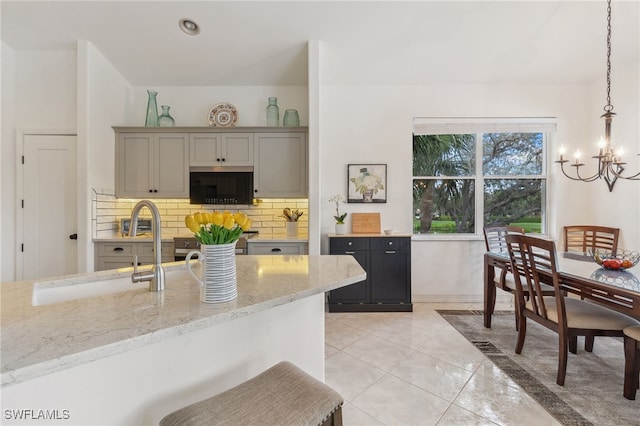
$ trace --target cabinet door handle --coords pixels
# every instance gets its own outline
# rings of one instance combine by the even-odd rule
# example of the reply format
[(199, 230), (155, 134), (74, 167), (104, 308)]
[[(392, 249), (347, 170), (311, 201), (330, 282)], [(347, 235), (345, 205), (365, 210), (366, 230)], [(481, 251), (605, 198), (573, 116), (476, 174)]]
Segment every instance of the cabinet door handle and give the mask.
[(345, 251), (345, 254), (353, 254), (356, 252), (352, 251)]
[(116, 252), (120, 252), (124, 251), (124, 248), (120, 247), (117, 247), (112, 250)]
[(384, 252), (387, 254), (394, 254), (397, 252), (394, 250), (388, 250)]
[(151, 193), (154, 191), (151, 189), (149, 189), (149, 192)]
[(217, 158), (216, 161), (219, 162), (222, 160), (219, 158)]
[(271, 252), (280, 252), (283, 251), (279, 248), (273, 248), (272, 247)]

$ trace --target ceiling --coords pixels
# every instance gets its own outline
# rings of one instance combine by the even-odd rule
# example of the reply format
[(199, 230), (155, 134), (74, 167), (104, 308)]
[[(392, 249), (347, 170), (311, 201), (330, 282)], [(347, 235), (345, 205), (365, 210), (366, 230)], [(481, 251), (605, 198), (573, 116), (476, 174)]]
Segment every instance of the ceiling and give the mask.
[[(321, 41), (322, 80), (324, 84), (348, 85), (371, 84), (409, 85), (461, 83), (581, 83), (604, 77), (606, 56), (606, 5), (605, 1), (323, 1), (70, 1), (1, 1), (2, 41), (15, 50), (56, 50), (75, 49), (77, 40), (88, 40), (135, 86), (305, 85), (307, 81), (307, 40)], [(613, 73), (622, 64), (637, 63), (640, 53), (640, 0), (616, 0), (613, 4)], [(201, 34), (195, 37), (184, 34), (177, 26), (180, 18), (191, 18), (201, 26)]]

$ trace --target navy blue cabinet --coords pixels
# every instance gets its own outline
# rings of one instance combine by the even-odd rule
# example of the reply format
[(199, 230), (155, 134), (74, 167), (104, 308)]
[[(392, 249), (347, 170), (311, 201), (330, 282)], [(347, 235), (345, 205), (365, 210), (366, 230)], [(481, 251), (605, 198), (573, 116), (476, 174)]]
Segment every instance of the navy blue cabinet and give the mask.
[(330, 255), (352, 255), (360, 264), (367, 273), (367, 280), (335, 290), (329, 292), (329, 312), (393, 311), (412, 311), (411, 292), (411, 241), (410, 237), (371, 236), (363, 237), (349, 235), (347, 236), (331, 236), (329, 240), (330, 244)]

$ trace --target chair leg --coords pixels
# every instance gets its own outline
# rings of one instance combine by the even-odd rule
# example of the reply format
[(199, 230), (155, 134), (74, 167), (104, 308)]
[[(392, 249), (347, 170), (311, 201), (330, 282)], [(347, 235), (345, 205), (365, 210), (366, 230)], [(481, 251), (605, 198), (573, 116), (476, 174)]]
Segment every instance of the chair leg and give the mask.
[(342, 413), (341, 408), (340, 406), (337, 410), (332, 413), (332, 415), (327, 418), (320, 426), (343, 426)]
[(567, 364), (568, 352), (568, 340), (572, 340), (566, 338), (563, 333), (559, 333), (559, 356), (557, 378), (557, 385), (563, 386), (565, 381)]
[(568, 339), (568, 343), (569, 345), (568, 347), (570, 352), (574, 354), (578, 353), (577, 352), (577, 335), (570, 335)]
[(624, 340), (625, 363), (624, 384), (624, 397), (630, 400), (635, 400), (636, 392), (639, 386), (640, 366), (640, 348), (635, 339), (634, 339), (625, 335)]
[(517, 332), (519, 329), (519, 321), (520, 321), (518, 313), (519, 311), (518, 305), (519, 305), (517, 296), (514, 296), (514, 305), (516, 314), (515, 317), (515, 328)]
[(523, 315), (517, 315), (518, 320), (517, 321), (519, 326), (518, 333), (517, 341), (515, 351), (515, 353), (520, 354), (523, 348), (526, 335), (526, 317)]
[(585, 336), (585, 351), (587, 352), (591, 352), (593, 351), (594, 343), (594, 336)]

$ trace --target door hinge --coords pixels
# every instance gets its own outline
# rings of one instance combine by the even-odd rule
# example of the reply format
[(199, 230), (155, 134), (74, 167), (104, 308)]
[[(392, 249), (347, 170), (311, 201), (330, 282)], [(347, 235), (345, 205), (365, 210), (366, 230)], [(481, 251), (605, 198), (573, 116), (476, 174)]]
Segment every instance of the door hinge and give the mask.
[(24, 252), (24, 244), (21, 244), (21, 252)]
[(21, 202), (21, 207), (24, 208), (24, 199), (22, 199)]
[(21, 161), (24, 166), (25, 160), (25, 158), (23, 154), (21, 157)]

